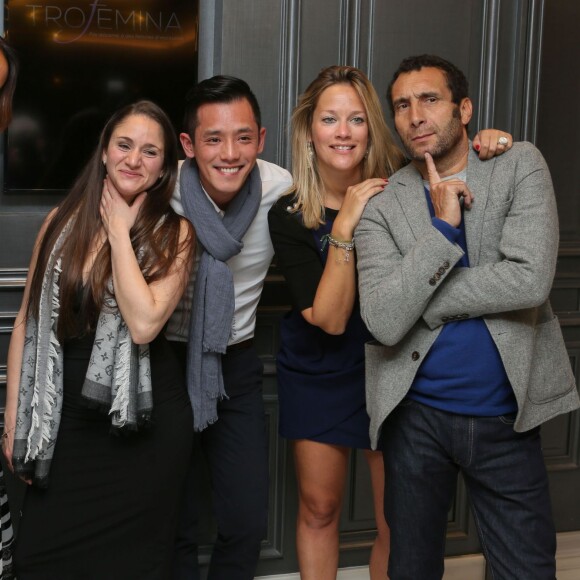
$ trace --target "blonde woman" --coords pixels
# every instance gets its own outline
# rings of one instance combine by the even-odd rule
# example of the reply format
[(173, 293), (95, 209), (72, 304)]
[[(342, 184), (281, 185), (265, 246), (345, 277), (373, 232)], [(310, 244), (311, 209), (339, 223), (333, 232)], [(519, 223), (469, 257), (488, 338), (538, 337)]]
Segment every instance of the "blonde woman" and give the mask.
[[(384, 119), (377, 94), (367, 77), (358, 69), (346, 66), (333, 66), (323, 70), (303, 94), (292, 118), (293, 188), (272, 207), (269, 216), (270, 231), (278, 262), (289, 286), (293, 309), (282, 322), (280, 351), (277, 360), (281, 435), (292, 440), (299, 490), (299, 508), (297, 520), (297, 547), (301, 578), (319, 580), (336, 579), (339, 550), (339, 520), (351, 448), (363, 449), (370, 468), (378, 534), (371, 551), (370, 574), (372, 579), (386, 578), (389, 546), (389, 531), (383, 515), (383, 467), (381, 454), (370, 449), (364, 387), (364, 343), (372, 338), (360, 318), (357, 288), (354, 231), (369, 199), (382, 191), (390, 176), (404, 164), (404, 156), (395, 145)], [(482, 156), (494, 156), (499, 133), (490, 129), (473, 143)]]

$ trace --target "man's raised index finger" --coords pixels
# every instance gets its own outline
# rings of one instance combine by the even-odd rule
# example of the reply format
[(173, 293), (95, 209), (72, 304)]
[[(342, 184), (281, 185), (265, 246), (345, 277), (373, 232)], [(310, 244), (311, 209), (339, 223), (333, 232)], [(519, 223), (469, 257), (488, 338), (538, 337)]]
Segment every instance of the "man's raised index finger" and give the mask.
[(436, 184), (441, 182), (441, 179), (438, 173), (432, 157), (429, 152), (425, 152), (425, 160), (427, 168), (429, 179), (430, 184)]

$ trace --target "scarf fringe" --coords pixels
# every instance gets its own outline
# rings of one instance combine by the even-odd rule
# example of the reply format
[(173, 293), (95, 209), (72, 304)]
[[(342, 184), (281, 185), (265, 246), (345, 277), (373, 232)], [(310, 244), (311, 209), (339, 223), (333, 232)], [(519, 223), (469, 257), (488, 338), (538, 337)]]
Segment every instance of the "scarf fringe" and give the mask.
[(132, 346), (131, 341), (123, 340), (119, 340), (117, 355), (115, 362), (113, 379), (112, 384), (112, 391), (114, 398), (110, 412), (113, 416), (114, 426), (117, 428), (123, 428), (128, 422), (129, 395), (130, 385), (131, 363), (130, 351)]
[[(50, 320), (56, 322), (50, 323), (47, 363), (44, 398), (41, 402), (40, 387), (41, 383), (38, 376), (40, 370), (37, 365), (31, 406), (32, 410), (32, 421), (28, 439), (27, 452), (25, 456), (25, 462), (35, 460), (41, 452), (43, 444), (47, 444), (50, 440), (54, 420), (53, 411), (57, 404), (56, 396), (57, 390), (54, 380), (55, 373), (54, 369), (58, 364), (60, 343), (56, 335), (56, 328), (60, 309), (59, 298), (59, 283), (62, 270), (62, 259), (58, 258), (55, 263), (51, 289)], [(41, 332), (42, 325), (38, 324), (36, 341), (37, 359), (43, 336)], [(49, 283), (49, 280), (45, 280), (42, 291), (43, 295)], [(41, 429), (39, 438), (37, 429)]]

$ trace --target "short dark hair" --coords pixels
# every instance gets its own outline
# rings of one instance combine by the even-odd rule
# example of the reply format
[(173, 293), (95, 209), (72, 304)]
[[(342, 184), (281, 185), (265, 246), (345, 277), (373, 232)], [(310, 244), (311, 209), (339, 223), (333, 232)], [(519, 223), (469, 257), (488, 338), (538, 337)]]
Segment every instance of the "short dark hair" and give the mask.
[(423, 68), (438, 68), (445, 74), (447, 85), (452, 94), (452, 102), (458, 105), (462, 99), (468, 97), (468, 82), (463, 72), (450, 62), (436, 55), (422, 54), (424, 55), (412, 56), (404, 59), (395, 72), (387, 90), (387, 99), (392, 114), (394, 114), (394, 109), (392, 99), (392, 86), (401, 74), (420, 70)]
[(261, 128), (261, 114), (258, 102), (254, 94), (247, 83), (243, 80), (232, 76), (221, 75), (220, 74), (200, 82), (190, 89), (185, 100), (185, 110), (183, 124), (183, 128), (193, 139), (195, 130), (199, 123), (197, 114), (199, 109), (202, 105), (213, 103), (229, 103), (245, 99), (249, 102), (259, 129)]

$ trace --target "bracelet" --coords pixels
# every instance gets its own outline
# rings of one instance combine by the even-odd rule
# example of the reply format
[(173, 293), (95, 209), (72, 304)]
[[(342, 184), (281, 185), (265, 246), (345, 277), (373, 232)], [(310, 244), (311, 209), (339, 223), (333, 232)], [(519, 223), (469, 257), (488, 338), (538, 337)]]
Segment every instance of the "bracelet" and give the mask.
[(4, 431), (1, 437), (2, 440), (7, 439), (9, 434), (13, 431), (15, 430), (16, 426)]
[[(335, 239), (331, 234), (327, 234), (322, 237), (322, 249), (324, 249), (326, 243), (344, 251), (344, 254), (342, 262), (347, 264), (350, 260), (350, 252), (354, 251), (355, 245), (355, 241), (354, 236), (351, 241), (343, 241)], [(338, 262), (342, 261), (337, 259), (337, 263)]]

